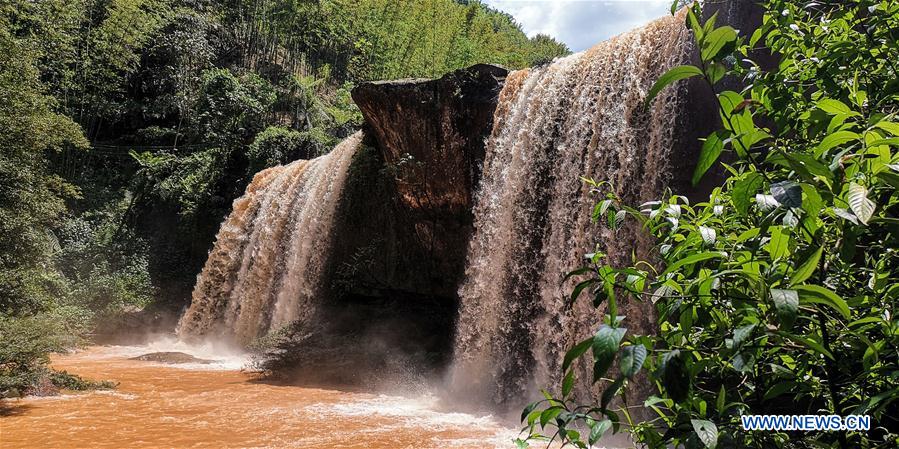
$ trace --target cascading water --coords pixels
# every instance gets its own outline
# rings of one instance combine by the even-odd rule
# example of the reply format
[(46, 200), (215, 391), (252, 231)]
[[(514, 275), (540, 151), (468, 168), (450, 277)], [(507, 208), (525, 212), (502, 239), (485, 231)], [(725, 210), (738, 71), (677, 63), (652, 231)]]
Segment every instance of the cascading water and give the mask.
[(180, 321), (178, 331), (180, 338), (194, 339), (220, 334), (242, 345), (292, 322), (310, 317), (321, 292), (323, 268), (329, 249), (334, 216), (345, 182), (349, 165), (363, 138), (360, 131), (342, 142), (329, 154), (309, 161), (303, 160), (265, 170), (257, 174), (243, 196), (234, 202), (232, 213), (222, 225), (213, 248), (194, 288), (191, 305)]
[[(558, 383), (562, 357), (569, 346), (591, 334), (590, 326), (600, 318), (586, 297), (569, 309), (565, 303), (573, 281), (562, 284), (565, 273), (581, 265), (581, 256), (590, 251), (598, 241), (613, 263), (627, 263), (635, 247), (644, 253), (652, 244), (634, 228), (613, 234), (590, 223), (592, 205), (587, 187), (578, 179), (581, 175), (611, 182), (619, 196), (631, 203), (657, 197), (670, 181), (679, 97), (675, 89), (667, 89), (648, 111), (643, 105), (646, 93), (663, 72), (689, 58), (689, 44), (682, 14), (660, 20), (543, 67), (511, 73), (500, 96), (475, 211), (475, 230), (468, 252), (466, 275), (460, 291), (461, 303), (450, 382), (455, 391), (503, 403), (530, 395), (538, 387)], [(629, 324), (642, 319), (638, 316), (628, 316)]]

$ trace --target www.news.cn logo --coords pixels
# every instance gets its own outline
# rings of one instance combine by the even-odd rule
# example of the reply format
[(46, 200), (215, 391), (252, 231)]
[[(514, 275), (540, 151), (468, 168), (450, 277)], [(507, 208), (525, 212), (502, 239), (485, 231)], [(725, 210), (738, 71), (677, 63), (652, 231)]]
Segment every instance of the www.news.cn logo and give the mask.
[(849, 415), (844, 417), (836, 415), (745, 415), (741, 417), (743, 430), (791, 431), (865, 431), (870, 430), (870, 415)]

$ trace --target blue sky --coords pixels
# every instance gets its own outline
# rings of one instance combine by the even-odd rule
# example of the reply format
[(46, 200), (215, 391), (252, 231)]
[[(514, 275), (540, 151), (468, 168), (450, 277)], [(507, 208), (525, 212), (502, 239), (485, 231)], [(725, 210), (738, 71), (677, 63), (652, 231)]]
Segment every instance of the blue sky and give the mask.
[(670, 13), (671, 0), (485, 0), (488, 5), (511, 14), (515, 17), (529, 37), (539, 33), (547, 34), (566, 43), (574, 51), (584, 50), (603, 40)]

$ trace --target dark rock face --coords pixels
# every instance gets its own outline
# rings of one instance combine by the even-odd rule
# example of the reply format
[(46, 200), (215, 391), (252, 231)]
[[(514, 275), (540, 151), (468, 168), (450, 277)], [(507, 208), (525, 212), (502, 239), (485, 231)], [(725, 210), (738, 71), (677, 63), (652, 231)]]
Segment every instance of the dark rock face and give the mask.
[(473, 195), (479, 180), (486, 139), (492, 129), (494, 112), (507, 70), (497, 66), (477, 65), (434, 80), (405, 80), (365, 83), (353, 90), (353, 97), (366, 119), (368, 140), (353, 162), (338, 219), (333, 252), (333, 282), (345, 293), (374, 296), (437, 296), (450, 303), (457, 300), (457, 288), (464, 270), (466, 250), (472, 229)]
[(386, 163), (394, 169), (393, 174), (402, 200), (410, 210), (435, 215), (445, 214), (450, 218), (470, 214), (473, 190), (479, 179), (480, 167), (484, 157), (484, 142), (492, 128), (494, 112), (507, 70), (500, 67), (489, 65), (477, 65), (470, 68), (457, 71), (436, 80), (404, 80), (367, 83), (359, 86), (351, 93), (376, 139)]

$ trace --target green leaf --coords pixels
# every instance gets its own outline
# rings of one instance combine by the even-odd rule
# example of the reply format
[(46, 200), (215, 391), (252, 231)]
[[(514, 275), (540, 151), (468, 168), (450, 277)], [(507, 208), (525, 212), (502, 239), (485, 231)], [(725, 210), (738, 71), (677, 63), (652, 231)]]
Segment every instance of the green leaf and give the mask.
[(570, 296), (569, 301), (573, 302), (576, 301), (584, 289), (590, 286), (596, 282), (595, 279), (588, 279), (581, 282), (576, 285), (572, 292)]
[(701, 25), (697, 16), (696, 11), (698, 11), (698, 7), (687, 7), (687, 22), (688, 28), (694, 32), (694, 38), (697, 42), (701, 42), (704, 37), (704, 33), (702, 25)]
[(718, 99), (725, 115), (730, 115), (740, 105), (744, 103), (745, 99), (743, 95), (731, 90), (727, 90), (718, 94)]
[(691, 65), (682, 65), (671, 69), (660, 77), (651, 88), (645, 100), (645, 105), (648, 106), (661, 90), (673, 83), (679, 80), (697, 76), (702, 76), (703, 74), (699, 68)]
[(562, 369), (563, 371), (567, 371), (573, 361), (583, 355), (592, 345), (595, 338), (591, 337), (582, 341), (566, 352), (563, 362)]
[(722, 383), (716, 401), (716, 410), (720, 413), (718, 414), (723, 414), (726, 404), (726, 392), (725, 387)]
[(770, 228), (771, 236), (769, 243), (765, 247), (772, 259), (776, 259), (784, 257), (789, 254), (789, 249), (790, 235), (788, 230), (786, 230), (781, 226), (773, 226)]
[(527, 417), (533, 412), (540, 403), (542, 401), (538, 401), (529, 404), (525, 407), (521, 415), (521, 421), (524, 422)]
[(816, 270), (823, 252), (823, 247), (818, 247), (793, 273), (790, 278), (790, 285), (796, 285), (800, 284), (809, 278)]
[(776, 289), (770, 289), (772, 301), (773, 299), (778, 317), (783, 329), (790, 329), (795, 321), (798, 312), (799, 298), (796, 290)]
[(761, 190), (764, 180), (762, 175), (756, 172), (751, 172), (734, 184), (732, 195), (732, 200), (736, 209), (741, 216), (745, 216), (748, 214), (752, 199), (757, 191)]
[(678, 269), (684, 266), (698, 263), (707, 260), (717, 258), (726, 258), (726, 254), (721, 252), (702, 252), (704, 253), (693, 254), (687, 257), (680, 259), (668, 266), (661, 276), (661, 277)]
[(823, 199), (815, 186), (803, 183), (801, 186), (804, 195), (802, 208), (812, 217), (817, 217), (823, 208), (824, 204)]
[(862, 224), (867, 224), (873, 215), (876, 206), (871, 200), (867, 198), (867, 190), (864, 186), (854, 183), (850, 183), (847, 195), (847, 201), (849, 204), (852, 211)]
[(736, 349), (740, 347), (752, 333), (756, 326), (756, 324), (750, 324), (743, 326), (739, 327), (734, 330), (733, 339), (733, 348)]
[(825, 348), (819, 342), (815, 340), (810, 338), (788, 333), (789, 332), (778, 331), (777, 334), (782, 336), (795, 342), (800, 343), (804, 345), (818, 353), (823, 355), (833, 360), (834, 358), (833, 354)]
[(828, 135), (823, 139), (814, 152), (816, 158), (820, 157), (828, 151), (833, 148), (851, 141), (857, 140), (861, 138), (859, 134), (849, 131), (838, 131)]
[(899, 146), (899, 137), (894, 137), (890, 138), (886, 138), (874, 140), (868, 143), (868, 147), (874, 147), (883, 145), (894, 146)]
[(532, 410), (527, 416), (527, 425), (529, 426), (533, 426), (537, 421), (541, 415), (542, 414), (542, 410)]
[(595, 445), (598, 440), (612, 427), (612, 421), (606, 419), (598, 422), (591, 420), (587, 422), (590, 428), (590, 433), (588, 439), (588, 441), (591, 446)]
[(707, 449), (715, 449), (718, 441), (718, 430), (715, 424), (710, 421), (696, 419), (692, 419), (691, 421), (693, 428), (700, 440)]
[(574, 383), (574, 370), (568, 371), (563, 380), (562, 387), (562, 393), (563, 397), (567, 397), (571, 391), (573, 387)]
[(592, 345), (594, 357), (594, 383), (603, 377), (611, 366), (618, 351), (621, 340), (626, 332), (626, 328), (613, 328), (606, 324), (603, 324), (594, 336)]
[(840, 101), (835, 99), (825, 98), (817, 102), (817, 107), (822, 110), (832, 115), (842, 114), (843, 115), (859, 115), (859, 114), (851, 110), (847, 105)]
[(719, 133), (715, 132), (708, 136), (702, 146), (698, 161), (692, 177), (692, 183), (695, 187), (699, 183), (702, 177), (708, 170), (718, 159), (724, 148), (724, 143)]
[(541, 413), (539, 421), (542, 427), (546, 427), (546, 424), (560, 414), (564, 409), (560, 406), (553, 406), (548, 408)]
[(842, 298), (832, 291), (822, 286), (807, 284), (792, 287), (798, 292), (800, 304), (814, 303), (829, 306), (839, 313), (845, 319), (850, 319), (851, 313), (849, 306)]
[(899, 190), (899, 174), (894, 173), (892, 172), (884, 171), (877, 174), (877, 177), (891, 186)]
[(592, 272), (594, 270), (590, 267), (583, 267), (578, 269), (577, 269), (567, 273), (563, 279), (563, 282), (571, 278), (572, 277), (581, 275)]
[(647, 353), (646, 347), (641, 344), (624, 346), (621, 350), (619, 365), (620, 373), (625, 377), (630, 379), (637, 374), (644, 364)]
[(797, 183), (789, 181), (783, 181), (771, 185), (771, 195), (781, 204), (790, 208), (801, 207), (802, 203), (802, 192), (801, 187)]
[(737, 37), (737, 31), (732, 27), (726, 26), (715, 29), (708, 33), (703, 41), (703, 45), (701, 53), (701, 58), (705, 61), (711, 60), (718, 56), (722, 49), (736, 41)]
[(784, 393), (788, 391), (795, 391), (797, 386), (796, 382), (790, 381), (785, 382), (781, 382), (773, 386), (765, 393), (764, 398), (765, 400), (769, 400), (779, 396)]
[(875, 127), (879, 128), (895, 136), (899, 136), (899, 123), (892, 122), (883, 120), (877, 123)]

